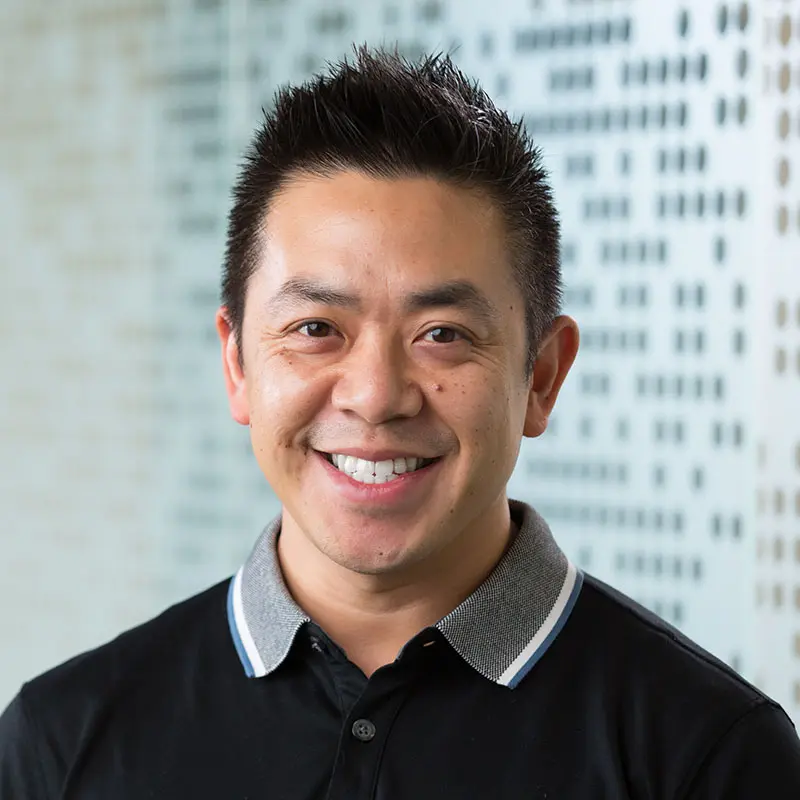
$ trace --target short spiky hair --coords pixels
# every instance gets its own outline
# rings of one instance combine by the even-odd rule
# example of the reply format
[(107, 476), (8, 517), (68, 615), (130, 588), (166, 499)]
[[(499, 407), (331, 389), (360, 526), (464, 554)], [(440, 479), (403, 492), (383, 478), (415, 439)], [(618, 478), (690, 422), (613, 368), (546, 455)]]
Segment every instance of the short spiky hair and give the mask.
[(301, 86), (282, 88), (276, 95), (274, 108), (257, 130), (233, 190), (222, 286), (222, 300), (241, 351), (241, 331), (248, 283), (260, 258), (263, 227), (271, 200), (293, 178), (301, 174), (328, 175), (351, 168), (379, 178), (428, 176), (482, 192), (497, 204), (506, 222), (514, 274), (524, 299), (528, 346), (525, 376), (529, 378), (541, 339), (560, 310), (562, 292), (559, 247), (559, 222), (539, 154), (521, 125), (495, 106), (487, 94), (455, 67), (448, 55), (433, 55), (412, 63), (395, 53), (363, 47), (356, 48), (354, 64), (344, 60)]

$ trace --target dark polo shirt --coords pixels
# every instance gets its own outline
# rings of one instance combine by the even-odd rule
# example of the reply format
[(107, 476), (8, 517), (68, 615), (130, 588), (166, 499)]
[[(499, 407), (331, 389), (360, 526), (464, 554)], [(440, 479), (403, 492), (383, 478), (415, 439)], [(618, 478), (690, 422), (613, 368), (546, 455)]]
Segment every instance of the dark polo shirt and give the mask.
[(0, 799), (5, 800), (133, 800), (179, 798), (227, 800), (326, 800), (455, 798), (459, 800), (601, 798), (703, 798), (795, 800), (800, 797), (800, 744), (789, 719), (775, 703), (657, 617), (570, 564), (535, 511), (522, 503), (509, 501), (518, 532), (505, 555), (485, 582), (453, 612), (409, 641), (395, 661), (366, 678), (339, 647), (295, 605), (284, 587), (275, 553), (280, 517), (266, 529), (236, 577), (184, 602), (100, 648), (76, 658), (25, 685), (0, 720)]

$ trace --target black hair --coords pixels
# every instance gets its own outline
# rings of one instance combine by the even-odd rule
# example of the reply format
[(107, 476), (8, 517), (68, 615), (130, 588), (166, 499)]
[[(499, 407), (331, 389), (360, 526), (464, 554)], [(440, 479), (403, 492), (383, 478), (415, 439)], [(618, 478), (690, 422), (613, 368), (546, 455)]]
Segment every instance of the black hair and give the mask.
[(282, 87), (255, 133), (233, 189), (222, 282), (222, 301), (241, 352), (241, 331), (248, 283), (259, 262), (264, 224), (272, 198), (295, 177), (304, 174), (328, 176), (344, 170), (356, 170), (381, 178), (428, 176), (481, 192), (497, 204), (505, 221), (513, 272), (524, 301), (527, 339), (526, 378), (530, 376), (540, 342), (560, 310), (562, 297), (559, 222), (539, 149), (532, 144), (521, 121), (512, 121), (507, 113), (497, 108), (483, 89), (464, 75), (445, 54), (433, 54), (412, 63), (395, 52), (356, 47), (354, 61), (342, 60), (301, 85)]

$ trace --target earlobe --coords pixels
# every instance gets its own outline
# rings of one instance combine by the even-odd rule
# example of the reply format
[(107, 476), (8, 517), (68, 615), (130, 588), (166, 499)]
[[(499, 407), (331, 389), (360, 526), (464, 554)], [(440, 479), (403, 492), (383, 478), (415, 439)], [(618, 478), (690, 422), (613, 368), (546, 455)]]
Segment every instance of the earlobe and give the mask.
[(523, 432), (524, 437), (532, 438), (542, 435), (547, 427), (549, 416), (554, 406), (560, 390), (577, 354), (579, 343), (579, 333), (577, 325), (571, 318), (563, 315), (556, 319), (539, 350), (533, 369)]
[(240, 361), (239, 349), (236, 336), (228, 318), (227, 310), (224, 306), (219, 308), (216, 314), (215, 322), (221, 345), (221, 351), (224, 379), (231, 415), (235, 421), (243, 425), (249, 425), (250, 421), (248, 397), (244, 371)]
[(528, 398), (528, 404), (523, 431), (523, 436), (529, 438), (535, 438), (543, 434), (547, 427), (549, 416), (542, 407), (535, 389), (531, 388)]

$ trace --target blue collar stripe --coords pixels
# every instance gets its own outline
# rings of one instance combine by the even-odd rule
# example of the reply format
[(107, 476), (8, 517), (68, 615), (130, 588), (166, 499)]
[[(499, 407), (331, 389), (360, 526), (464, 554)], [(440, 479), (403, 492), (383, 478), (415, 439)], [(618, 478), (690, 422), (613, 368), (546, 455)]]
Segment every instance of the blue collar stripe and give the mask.
[(558, 599), (548, 619), (531, 642), (500, 678), (497, 683), (504, 684), (513, 689), (519, 684), (548, 649), (560, 632), (570, 615), (578, 598), (583, 582), (583, 573), (569, 562), (563, 587)]
[(227, 600), (227, 613), (229, 629), (231, 634), (236, 651), (248, 677), (253, 677), (254, 673), (251, 662), (248, 658), (237, 629), (233, 608), (233, 599), (235, 588), (236, 578), (234, 577), (230, 582)]
[(252, 635), (244, 609), (243, 588), (243, 581), (245, 566), (242, 566), (235, 576), (229, 594), (229, 619), (233, 618), (231, 624), (235, 629), (235, 638), (237, 651), (241, 648), (244, 652), (239, 656), (250, 677), (263, 677), (266, 673), (264, 663)]

